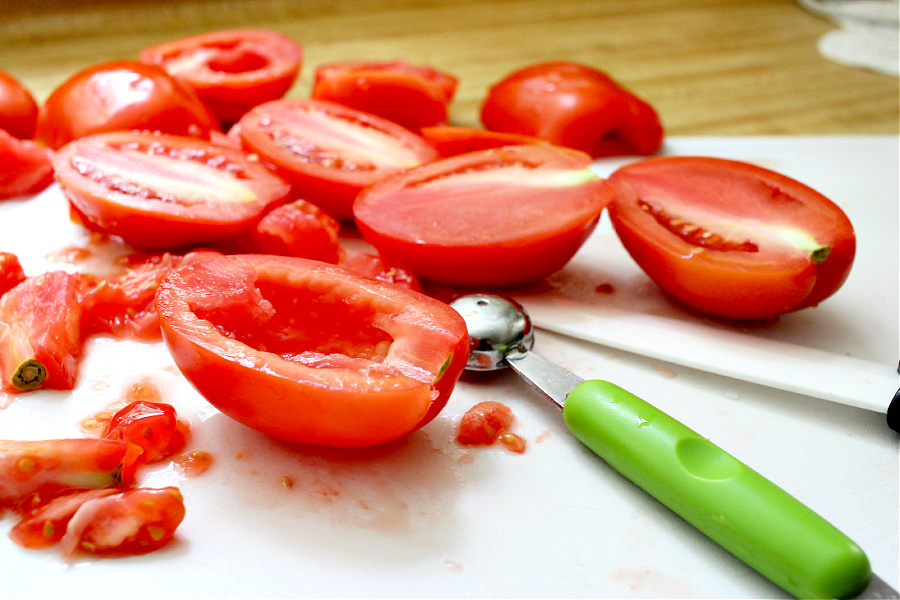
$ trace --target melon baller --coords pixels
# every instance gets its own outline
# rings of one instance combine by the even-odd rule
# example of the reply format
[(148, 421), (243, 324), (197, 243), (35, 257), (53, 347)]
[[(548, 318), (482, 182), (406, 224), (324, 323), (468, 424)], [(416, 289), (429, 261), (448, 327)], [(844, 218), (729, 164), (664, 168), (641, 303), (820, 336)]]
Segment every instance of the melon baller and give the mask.
[(615, 469), (752, 568), (798, 598), (898, 598), (898, 593), (871, 571), (870, 563), (860, 547), (811, 509), (703, 437), (650, 404), (614, 384), (600, 380), (586, 381), (531, 351), (535, 339), (530, 319), (523, 307), (511, 298), (488, 294), (468, 294), (449, 303), (464, 319), (468, 327), (471, 349), (467, 370), (487, 371), (511, 367), (535, 389), (562, 409), (565, 424), (572, 434)]

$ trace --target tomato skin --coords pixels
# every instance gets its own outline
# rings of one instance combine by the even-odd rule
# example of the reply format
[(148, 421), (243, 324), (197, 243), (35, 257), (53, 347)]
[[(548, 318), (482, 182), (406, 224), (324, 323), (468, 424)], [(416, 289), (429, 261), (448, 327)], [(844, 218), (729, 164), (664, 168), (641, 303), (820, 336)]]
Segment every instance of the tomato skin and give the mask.
[[(610, 218), (623, 244), (635, 261), (663, 290), (682, 303), (709, 314), (732, 319), (758, 319), (769, 318), (818, 303), (835, 292), (848, 276), (855, 252), (855, 234), (848, 218), (838, 206), (811, 188), (778, 173), (739, 161), (704, 157), (671, 157), (643, 160), (621, 168), (609, 178), (616, 191), (616, 199), (610, 207)], [(786, 231), (800, 232), (811, 241), (801, 247), (781, 232)], [(814, 250), (828, 247), (832, 250), (823, 263), (816, 264)]]
[(458, 81), (456, 77), (428, 66), (417, 66), (401, 60), (393, 61), (359, 62), (342, 62), (323, 65), (316, 68), (311, 98), (334, 102), (385, 118), (414, 130), (447, 122), (449, 105), (455, 93)]
[(467, 360), (468, 338), (464, 322), (444, 303), (389, 283), (361, 278), (335, 265), (297, 258), (260, 255), (233, 255), (196, 262), (175, 270), (161, 285), (156, 299), (165, 341), (180, 370), (208, 401), (232, 418), (277, 439), (307, 444), (341, 447), (371, 446), (396, 439), (426, 424), (443, 408)]
[(15, 78), (7, 72), (0, 70), (0, 129), (6, 130), (9, 134), (19, 139), (30, 139), (34, 137), (39, 109), (38, 105), (30, 92)]
[(186, 442), (183, 430), (179, 425), (175, 410), (171, 405), (158, 402), (134, 401), (115, 413), (109, 422), (103, 435), (105, 439), (119, 440), (132, 443), (141, 448), (142, 452), (138, 458), (139, 462), (147, 464), (159, 461), (172, 455), (181, 450)]
[(38, 193), (47, 187), (53, 181), (52, 153), (48, 150), (29, 140), (21, 140), (0, 129), (0, 164), (4, 165), (0, 171), (0, 200)]
[(15, 254), (7, 252), (0, 252), (0, 296), (20, 283), (25, 280), (26, 276), (17, 256)]
[(510, 74), (491, 88), (482, 106), (481, 118), (484, 125), (491, 130), (528, 135), (546, 139), (551, 143), (584, 151), (595, 157), (630, 154), (650, 155), (661, 147), (663, 130), (655, 110), (648, 104), (623, 88), (603, 72), (581, 64), (558, 61), (532, 65)]
[(118, 236), (133, 246), (154, 249), (174, 249), (238, 235), (254, 225), (266, 210), (285, 202), (291, 186), (257, 161), (251, 160), (242, 152), (195, 138), (140, 132), (115, 132), (88, 136), (71, 142), (56, 153), (54, 165), (61, 188), (82, 222), (90, 228)]
[(145, 130), (207, 138), (211, 131), (219, 128), (217, 121), (192, 89), (179, 82), (160, 67), (135, 61), (116, 61), (95, 65), (77, 73), (54, 90), (40, 109), (35, 137), (52, 149), (57, 149), (74, 139), (97, 133), (127, 130)]
[(19, 392), (42, 388), (68, 390), (73, 388), (77, 377), (77, 362), (83, 350), (82, 321), (83, 313), (82, 298), (92, 283), (88, 276), (60, 271), (52, 271), (25, 280), (0, 297), (0, 374), (3, 378), (3, 386), (9, 392)]
[(441, 157), (446, 158), (474, 151), (490, 149), (513, 145), (549, 144), (546, 140), (536, 137), (512, 133), (492, 131), (483, 129), (446, 125), (438, 125), (420, 128), (420, 134), (436, 148)]
[(591, 234), (602, 211), (614, 196), (610, 185), (590, 171), (591, 159), (587, 154), (560, 147), (535, 145), (505, 147), (452, 157), (384, 178), (362, 192), (353, 207), (357, 225), (364, 238), (388, 260), (411, 269), (419, 278), (445, 284), (495, 287), (539, 280), (562, 268)]
[(277, 172), (294, 184), (294, 193), (318, 206), (338, 220), (352, 219), (352, 205), (360, 190), (387, 175), (437, 159), (437, 151), (418, 135), (391, 121), (338, 104), (324, 101), (286, 99), (265, 103), (250, 110), (238, 123), (242, 143), (245, 148), (276, 168)]
[(302, 46), (295, 40), (274, 31), (261, 29), (231, 29), (202, 34), (169, 41), (144, 48), (138, 57), (141, 62), (158, 65), (194, 89), (206, 105), (210, 107), (222, 123), (234, 123), (249, 109), (261, 103), (280, 98), (288, 92), (298, 75), (302, 61)]

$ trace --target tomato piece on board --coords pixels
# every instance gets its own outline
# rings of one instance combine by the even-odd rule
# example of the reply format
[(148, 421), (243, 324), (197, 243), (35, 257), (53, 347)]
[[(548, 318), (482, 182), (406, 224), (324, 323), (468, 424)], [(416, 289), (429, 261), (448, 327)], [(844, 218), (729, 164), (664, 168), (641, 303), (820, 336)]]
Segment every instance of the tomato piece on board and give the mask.
[(6, 131), (11, 135), (19, 139), (30, 139), (34, 137), (39, 109), (38, 105), (30, 92), (21, 82), (5, 71), (0, 70), (0, 128)]
[(272, 165), (295, 186), (296, 195), (312, 202), (339, 220), (351, 219), (353, 201), (362, 188), (387, 175), (437, 159), (436, 150), (418, 135), (403, 127), (386, 119), (331, 102), (308, 100), (278, 100), (255, 107), (239, 121), (239, 131), (244, 147)]
[(811, 188), (784, 175), (743, 162), (707, 157), (668, 157), (640, 161), (620, 168), (609, 178), (617, 193), (609, 212), (616, 231), (631, 256), (662, 289), (685, 304), (708, 314), (737, 319), (766, 318), (816, 304), (833, 294), (843, 284), (852, 266), (856, 244), (853, 226), (839, 206)]
[(0, 296), (1, 296), (20, 283), (25, 280), (26, 276), (17, 256), (17, 255), (7, 252), (0, 252)]
[(302, 47), (296, 40), (274, 31), (262, 29), (231, 29), (202, 34), (169, 41), (144, 48), (139, 55), (140, 61), (161, 66), (170, 74), (192, 87), (223, 124), (236, 122), (246, 111), (258, 104), (283, 97), (297, 78), (302, 63)]
[(391, 263), (378, 254), (368, 253), (359, 253), (341, 262), (341, 266), (356, 274), (364, 277), (386, 281), (397, 285), (401, 285), (417, 292), (421, 292), (422, 288), (415, 274), (404, 267)]
[(185, 509), (182, 495), (176, 486), (156, 489), (141, 488), (122, 491), (116, 494), (90, 499), (83, 503), (68, 522), (65, 535), (60, 539), (60, 546), (65, 553), (71, 554), (83, 552), (100, 555), (131, 555), (148, 553), (164, 546), (172, 539), (177, 528), (184, 519)]
[(185, 444), (184, 427), (180, 427), (174, 407), (166, 403), (142, 401), (134, 401), (115, 413), (110, 420), (102, 437), (108, 439), (130, 442), (140, 447), (143, 451), (138, 458), (139, 462), (147, 464), (159, 461), (172, 455), (181, 450)]
[(561, 147), (532, 145), (507, 147), (459, 155), (385, 178), (363, 191), (355, 203), (354, 212), (359, 231), (385, 258), (411, 269), (418, 277), (442, 283), (478, 286), (502, 286), (538, 280), (562, 268), (591, 234), (602, 211), (614, 197), (610, 185), (591, 171), (591, 158), (583, 153)]
[(251, 229), (241, 236), (225, 242), (222, 249), (229, 253), (250, 253), (300, 257), (332, 263), (338, 263), (343, 253), (339, 241), (340, 223), (316, 205), (301, 199), (280, 206), (270, 211)]
[(491, 88), (482, 106), (481, 118), (484, 125), (491, 130), (529, 135), (545, 139), (551, 143), (584, 151), (595, 157), (631, 154), (647, 155), (656, 152), (662, 144), (663, 130), (655, 110), (648, 104), (622, 87), (605, 73), (584, 65), (568, 62), (550, 62), (530, 66), (510, 74)]
[(514, 420), (514, 415), (507, 405), (494, 401), (485, 401), (475, 405), (464, 414), (457, 426), (456, 442), (463, 445), (490, 445), (496, 442), (500, 436), (509, 430)]
[(393, 284), (359, 277), (340, 267), (318, 261), (263, 255), (231, 255), (196, 262), (174, 270), (157, 291), (157, 302), (164, 338), (179, 369), (207, 400), (231, 418), (277, 439), (321, 446), (358, 447), (384, 443), (400, 437), (428, 423), (444, 407), (468, 357), (468, 338), (464, 320), (444, 303)]
[(61, 492), (76, 489), (94, 489), (125, 486), (133, 484), (137, 457), (140, 453), (140, 448), (132, 444), (114, 440), (81, 438), (32, 441), (0, 440), (0, 506), (20, 505), (37, 493), (46, 498), (57, 495)]
[(35, 194), (46, 188), (53, 180), (52, 152), (29, 140), (21, 140), (0, 129), (0, 186), (0, 200), (24, 195)]
[(90, 500), (119, 493), (117, 487), (73, 492), (54, 498), (27, 511), (9, 533), (10, 538), (19, 545), (26, 548), (41, 548), (53, 545), (60, 541), (65, 534), (68, 523), (81, 505)]
[(414, 65), (402, 60), (390, 61), (358, 62), (341, 62), (322, 65), (316, 69), (311, 95), (313, 99), (330, 101), (383, 117), (413, 130), (447, 122), (449, 105), (455, 93), (458, 81), (456, 77), (431, 67)]
[(54, 164), (61, 188), (82, 221), (87, 227), (118, 236), (133, 246), (160, 249), (168, 249), (203, 243), (237, 235), (255, 225), (265, 211), (284, 202), (290, 190), (290, 185), (261, 164), (239, 151), (190, 137), (134, 132), (119, 132), (83, 137), (70, 143), (56, 153)]
[(466, 127), (446, 125), (439, 125), (430, 127), (424, 127), (420, 130), (420, 134), (437, 149), (441, 157), (448, 157), (474, 151), (491, 149), (505, 146), (516, 145), (549, 144), (546, 140), (531, 136)]
[(83, 351), (82, 299), (92, 283), (88, 276), (62, 271), (52, 271), (25, 280), (0, 297), (0, 373), (6, 391), (20, 392), (41, 388), (68, 390), (73, 388), (77, 377), (77, 362)]

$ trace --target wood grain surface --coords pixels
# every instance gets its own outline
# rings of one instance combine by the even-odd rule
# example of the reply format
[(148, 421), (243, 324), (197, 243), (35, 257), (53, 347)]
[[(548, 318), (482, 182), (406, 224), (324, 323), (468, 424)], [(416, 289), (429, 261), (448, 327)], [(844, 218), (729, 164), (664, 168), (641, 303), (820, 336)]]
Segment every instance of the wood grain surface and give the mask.
[(513, 70), (540, 61), (560, 59), (578, 61), (603, 70), (657, 108), (669, 135), (718, 135), (898, 133), (898, 78), (833, 63), (817, 53), (816, 40), (836, 26), (789, 0), (516, 0), (494, 1), (369, 0), (349, 1), (327, 0), (122, 0), (1, 0), (0, 5), (0, 67), (22, 80), (40, 101), (71, 74), (97, 62), (134, 57), (148, 44), (211, 30), (238, 27), (266, 27), (293, 36), (304, 45), (303, 73), (288, 96), (308, 96), (315, 66), (330, 61), (403, 58), (451, 72), (461, 80), (450, 114), (453, 124), (478, 126), (481, 102), (491, 85)]

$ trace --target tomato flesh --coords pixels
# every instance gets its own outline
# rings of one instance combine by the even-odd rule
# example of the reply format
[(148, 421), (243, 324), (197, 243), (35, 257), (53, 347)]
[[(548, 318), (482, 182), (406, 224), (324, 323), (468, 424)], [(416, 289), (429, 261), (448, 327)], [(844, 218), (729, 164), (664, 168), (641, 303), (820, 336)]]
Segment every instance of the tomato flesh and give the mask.
[(260, 163), (252, 161), (241, 152), (194, 138), (146, 133), (124, 132), (91, 136), (75, 140), (56, 153), (54, 164), (62, 190), (83, 222), (90, 227), (119, 237), (138, 247), (166, 249), (198, 244), (239, 234), (254, 225), (267, 209), (283, 203), (291, 187)]
[(342, 267), (364, 277), (381, 280), (406, 287), (415, 291), (421, 292), (422, 288), (415, 274), (404, 267), (390, 263), (378, 254), (366, 253), (359, 253), (341, 262)]
[(640, 161), (621, 168), (609, 178), (617, 193), (609, 212), (616, 231), (631, 256), (662, 289), (689, 306), (713, 315), (738, 319), (766, 318), (819, 303), (837, 290), (849, 274), (855, 252), (855, 237), (851, 223), (839, 207), (814, 190), (783, 175), (745, 163), (706, 157), (670, 157)]
[(558, 147), (536, 145), (507, 147), (455, 156), (384, 178), (361, 193), (354, 206), (355, 219), (362, 236), (388, 260), (409, 268), (420, 278), (447, 284), (501, 286), (541, 279), (563, 267), (593, 231), (601, 213), (613, 197), (612, 187), (591, 172), (591, 158), (583, 153)]
[(26, 548), (40, 548), (50, 546), (60, 541), (65, 534), (67, 525), (82, 504), (90, 500), (118, 493), (116, 488), (101, 489), (73, 492), (57, 497), (26, 512), (20, 520), (10, 531), (10, 538), (19, 545)]
[(255, 107), (238, 122), (240, 137), (245, 148), (275, 166), (282, 175), (294, 184), (297, 195), (317, 205), (338, 220), (352, 218), (352, 204), (361, 189), (387, 175), (431, 161), (437, 157), (437, 152), (424, 139), (403, 127), (386, 119), (331, 102), (308, 100), (278, 100)]
[(528, 135), (449, 125), (438, 125), (420, 128), (420, 134), (435, 147), (440, 155), (445, 158), (474, 151), (491, 149), (514, 145), (547, 144), (546, 140)]
[(277, 439), (325, 446), (368, 446), (393, 440), (429, 422), (444, 406), (465, 364), (469, 344), (464, 322), (445, 304), (390, 283), (362, 278), (336, 266), (304, 259), (261, 255), (231, 255), (199, 261), (173, 271), (156, 295), (165, 340), (180, 370), (208, 401), (232, 418)]
[(181, 450), (185, 446), (184, 428), (180, 427), (175, 410), (171, 405), (158, 402), (135, 401), (115, 413), (109, 422), (103, 436), (104, 438), (129, 442), (141, 448), (142, 452), (138, 459), (141, 463), (153, 463), (168, 457)]
[(487, 401), (476, 404), (463, 415), (457, 427), (456, 442), (462, 445), (492, 445), (511, 428), (514, 420), (514, 415), (507, 405), (495, 401)]
[(0, 129), (0, 163), (2, 167), (0, 171), (0, 200), (25, 195), (38, 193), (47, 187), (53, 179), (52, 153), (29, 140), (21, 140)]
[(0, 296), (20, 283), (25, 280), (26, 277), (17, 255), (7, 252), (0, 252)]

